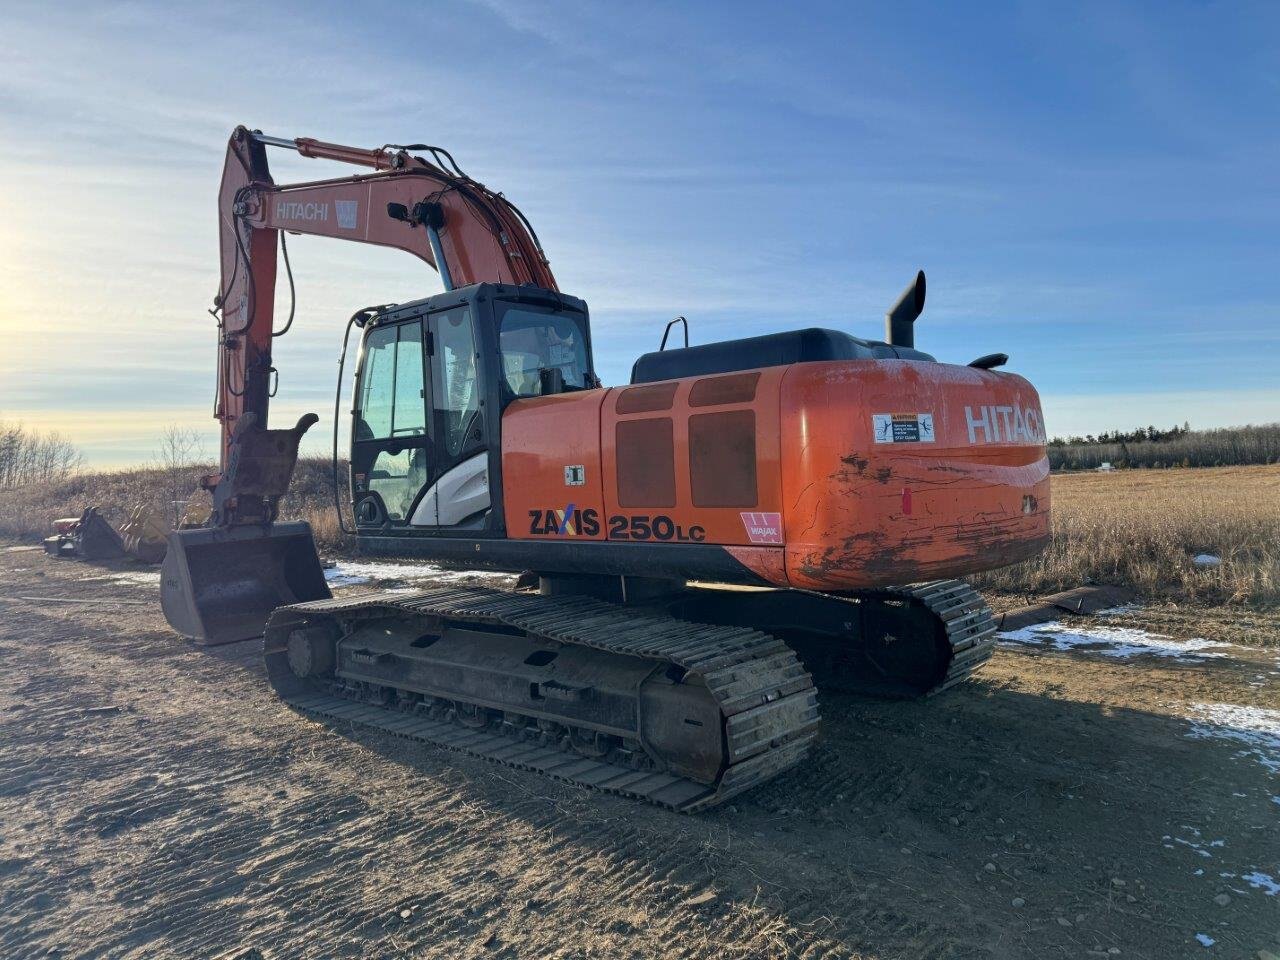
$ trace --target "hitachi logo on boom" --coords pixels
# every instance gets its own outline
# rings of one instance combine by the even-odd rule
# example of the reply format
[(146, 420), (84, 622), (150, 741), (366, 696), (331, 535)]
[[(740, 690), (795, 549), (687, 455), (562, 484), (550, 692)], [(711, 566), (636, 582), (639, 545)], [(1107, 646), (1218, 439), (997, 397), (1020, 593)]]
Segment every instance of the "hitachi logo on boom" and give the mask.
[(281, 219), (315, 221), (328, 221), (329, 203), (277, 201), (276, 219)]
[(1044, 437), (1038, 411), (1032, 408), (1023, 409), (1016, 406), (997, 405), (977, 407), (977, 414), (971, 406), (964, 407), (969, 440), (970, 444), (1000, 442), (1043, 442)]

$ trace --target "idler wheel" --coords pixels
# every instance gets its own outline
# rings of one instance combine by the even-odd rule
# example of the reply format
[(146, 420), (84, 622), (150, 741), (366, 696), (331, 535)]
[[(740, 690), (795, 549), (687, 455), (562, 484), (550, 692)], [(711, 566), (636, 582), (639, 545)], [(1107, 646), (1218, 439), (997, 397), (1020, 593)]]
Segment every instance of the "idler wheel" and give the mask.
[(324, 628), (313, 627), (294, 630), (289, 634), (286, 645), (288, 663), (293, 673), (300, 678), (330, 676), (333, 672), (336, 658), (334, 641), (330, 631)]
[(929, 689), (945, 671), (948, 651), (943, 644), (928, 638), (915, 637), (899, 638), (892, 633), (887, 632), (869, 642), (866, 648), (867, 659), (880, 675), (890, 680), (907, 684), (921, 691)]

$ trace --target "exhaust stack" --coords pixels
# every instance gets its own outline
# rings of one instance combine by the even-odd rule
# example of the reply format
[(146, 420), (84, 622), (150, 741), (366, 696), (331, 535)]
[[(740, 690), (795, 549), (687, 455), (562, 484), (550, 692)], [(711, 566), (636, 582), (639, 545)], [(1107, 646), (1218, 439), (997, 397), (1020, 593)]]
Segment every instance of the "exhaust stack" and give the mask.
[(914, 323), (921, 313), (925, 304), (926, 284), (924, 271), (919, 271), (914, 280), (905, 290), (887, 313), (885, 319), (885, 340), (889, 345), (914, 348)]

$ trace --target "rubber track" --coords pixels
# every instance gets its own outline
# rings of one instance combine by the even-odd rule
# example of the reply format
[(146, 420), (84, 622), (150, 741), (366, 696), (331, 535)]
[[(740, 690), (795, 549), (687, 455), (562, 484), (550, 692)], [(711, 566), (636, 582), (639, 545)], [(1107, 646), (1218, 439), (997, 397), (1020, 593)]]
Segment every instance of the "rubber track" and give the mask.
[[(712, 807), (801, 763), (815, 737), (818, 723), (817, 695), (811, 678), (789, 647), (772, 635), (747, 628), (706, 625), (581, 597), (549, 597), (476, 588), (443, 588), (404, 594), (371, 593), (277, 608), (269, 620), (263, 639), (268, 679), (286, 703), (312, 716), (364, 725), (410, 739), (432, 743), (569, 782), (651, 802), (684, 813)], [(453, 723), (340, 697), (315, 683), (297, 678), (287, 664), (286, 643), (292, 629), (326, 620), (389, 617), (441, 617), (456, 622), (514, 627), (536, 638), (673, 663), (701, 677), (719, 703), (724, 718), (728, 766), (713, 786), (663, 772), (648, 771), (590, 758), (486, 729), (470, 729)]]

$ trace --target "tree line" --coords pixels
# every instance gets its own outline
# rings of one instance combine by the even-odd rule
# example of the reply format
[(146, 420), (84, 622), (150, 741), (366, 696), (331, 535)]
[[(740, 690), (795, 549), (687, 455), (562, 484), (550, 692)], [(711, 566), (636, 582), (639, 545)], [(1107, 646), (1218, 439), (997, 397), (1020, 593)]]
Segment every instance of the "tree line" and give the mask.
[(0, 489), (17, 487), (34, 483), (52, 483), (65, 479), (84, 465), (83, 455), (70, 441), (55, 432), (46, 433), (29, 429), (18, 423), (0, 422)]
[(1083, 437), (1055, 438), (1048, 443), (1051, 468), (1058, 470), (1090, 470), (1107, 463), (1117, 468), (1154, 468), (1228, 466), (1259, 464), (1280, 464), (1280, 423), (1206, 430), (1193, 430), (1186, 424), (1166, 430), (1149, 427), (1126, 432), (1116, 431)]
[(1049, 441), (1049, 446), (1080, 446), (1098, 444), (1124, 444), (1173, 440), (1191, 433), (1189, 423), (1185, 423), (1181, 426), (1175, 426), (1166, 430), (1150, 425), (1144, 428), (1139, 427), (1129, 431), (1114, 430), (1093, 435), (1062, 437), (1055, 437)]

